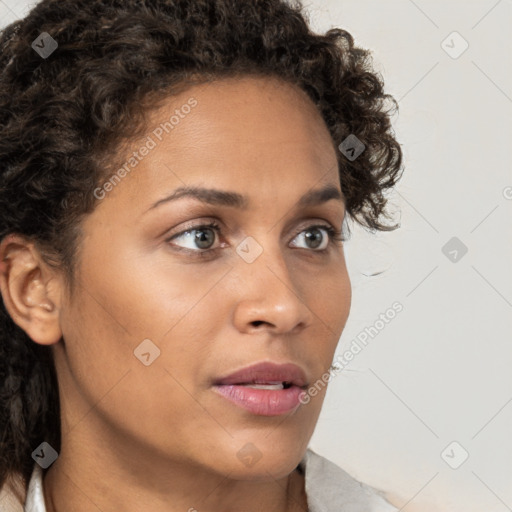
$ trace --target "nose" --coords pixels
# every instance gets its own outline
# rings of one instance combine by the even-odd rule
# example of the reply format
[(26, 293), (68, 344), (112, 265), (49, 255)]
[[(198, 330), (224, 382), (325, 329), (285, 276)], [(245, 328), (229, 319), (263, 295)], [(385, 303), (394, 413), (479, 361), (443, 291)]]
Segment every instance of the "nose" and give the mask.
[(237, 291), (238, 297), (236, 303), (233, 322), (240, 332), (251, 333), (268, 330), (275, 334), (296, 334), (312, 324), (315, 317), (309, 306), (305, 301), (305, 287), (308, 282), (307, 276), (299, 280), (297, 273), (290, 269), (278, 249), (271, 254), (267, 250), (255, 261), (249, 264), (242, 260), (237, 263), (238, 268), (236, 274), (238, 281)]

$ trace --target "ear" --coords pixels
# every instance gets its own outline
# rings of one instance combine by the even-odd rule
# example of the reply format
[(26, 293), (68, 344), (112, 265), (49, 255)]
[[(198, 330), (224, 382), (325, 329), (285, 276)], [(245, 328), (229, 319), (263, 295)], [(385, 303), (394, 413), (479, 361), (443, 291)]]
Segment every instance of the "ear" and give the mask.
[(61, 288), (61, 279), (52, 268), (45, 263), (40, 253), (35, 247), (34, 243), (17, 234), (11, 234), (4, 238), (0, 244), (0, 290), (6, 308), (13, 321), (35, 342), (44, 345), (51, 345), (59, 342), (62, 337), (59, 320)]

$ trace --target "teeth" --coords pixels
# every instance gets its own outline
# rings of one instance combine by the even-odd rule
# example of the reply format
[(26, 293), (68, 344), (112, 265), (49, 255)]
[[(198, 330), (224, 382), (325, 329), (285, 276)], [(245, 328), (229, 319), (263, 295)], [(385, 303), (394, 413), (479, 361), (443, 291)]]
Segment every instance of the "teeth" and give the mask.
[(280, 383), (270, 384), (254, 384), (256, 383), (248, 384), (243, 384), (244, 386), (249, 387), (256, 389), (275, 390), (279, 390), (284, 389), (283, 383), (281, 381)]

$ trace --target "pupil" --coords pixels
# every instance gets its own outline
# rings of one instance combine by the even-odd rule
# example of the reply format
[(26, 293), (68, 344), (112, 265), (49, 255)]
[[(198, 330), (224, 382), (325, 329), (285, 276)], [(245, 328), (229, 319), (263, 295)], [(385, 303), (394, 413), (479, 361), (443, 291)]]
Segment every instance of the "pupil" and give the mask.
[[(306, 239), (313, 242), (313, 245), (311, 247), (315, 248), (321, 245), (322, 240), (322, 236), (321, 231), (317, 228), (315, 228), (306, 233)], [(316, 233), (316, 235), (311, 236), (311, 233)], [(316, 240), (318, 243), (315, 242), (315, 238)]]

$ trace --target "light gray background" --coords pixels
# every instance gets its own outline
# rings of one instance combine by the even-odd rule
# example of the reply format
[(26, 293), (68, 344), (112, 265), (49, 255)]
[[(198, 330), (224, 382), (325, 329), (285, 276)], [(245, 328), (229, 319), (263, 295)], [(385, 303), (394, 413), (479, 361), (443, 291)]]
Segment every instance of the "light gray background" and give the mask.
[[(512, 248), (512, 169), (511, 165), (512, 115), (512, 0), (379, 0), (306, 0), (314, 29), (324, 31), (336, 25), (350, 31), (358, 45), (372, 50), (375, 69), (383, 75), (387, 91), (399, 101), (400, 111), (393, 119), (396, 135), (403, 147), (406, 168), (403, 179), (391, 198), (396, 217), (401, 219), (401, 228), (393, 233), (370, 234), (352, 225), (353, 235), (345, 247), (353, 288), (352, 311), (338, 349), (340, 355), (397, 300), (404, 310), (369, 340), (367, 345), (331, 383), (311, 447), (365, 482), (384, 490), (395, 505), (407, 512), (512, 512)], [(4, 25), (23, 16), (31, 2), (0, 0), (0, 25)], [(455, 236), (469, 249), (455, 263), (442, 253), (443, 246)], [(454, 466), (466, 450), (470, 457), (457, 469), (452, 469), (440, 455), (454, 440), (459, 444), (447, 450), (447, 460)], [(449, 35), (456, 30), (470, 47), (456, 59), (447, 54), (461, 49), (461, 41)]]

